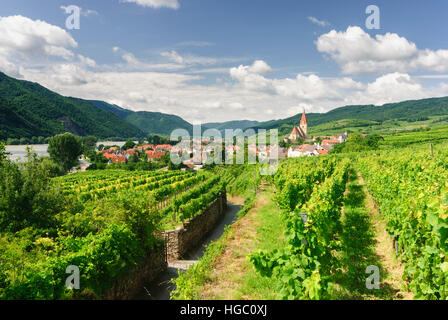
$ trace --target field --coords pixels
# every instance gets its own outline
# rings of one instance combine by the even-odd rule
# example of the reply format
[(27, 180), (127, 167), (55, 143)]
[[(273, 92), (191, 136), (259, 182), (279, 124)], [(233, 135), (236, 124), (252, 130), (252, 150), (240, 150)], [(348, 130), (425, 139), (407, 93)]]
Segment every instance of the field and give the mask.
[[(445, 300), (448, 296), (448, 145), (446, 128), (386, 135), (378, 150), (282, 160), (274, 176), (257, 175), (260, 165), (217, 166), (201, 171), (146, 171), (100, 170), (73, 174), (51, 179), (47, 188), (38, 187), (58, 196), (57, 201), (48, 194), (37, 194), (37, 199), (50, 199), (44, 209), (31, 207), (30, 219), (5, 225), (0, 237), (0, 299), (97, 299), (105, 296), (117, 279), (125, 278), (151, 252), (163, 249), (164, 239), (159, 235), (165, 230), (171, 230), (198, 215), (225, 190), (231, 203), (242, 206), (237, 221), (225, 229), (221, 238), (210, 244), (201, 258), (185, 272), (172, 280), (177, 287), (171, 294), (172, 299), (413, 299)], [(77, 265), (82, 271), (82, 290), (70, 290), (65, 287), (66, 269), (70, 265)], [(369, 274), (379, 271), (378, 282), (369, 279)], [(43, 209), (53, 213), (48, 218)]]
[[(210, 251), (210, 255), (176, 280), (177, 289), (171, 297), (177, 299), (389, 299), (410, 299), (445, 300), (448, 296), (448, 212), (447, 188), (448, 184), (448, 143), (436, 144), (432, 156), (427, 143), (404, 148), (373, 152), (315, 158), (286, 159), (282, 162), (276, 175), (264, 180), (265, 188), (259, 196), (253, 209), (238, 221)], [(377, 267), (379, 272), (378, 289), (367, 286), (369, 274)], [(266, 228), (270, 234), (276, 234), (281, 243), (266, 235)], [(258, 221), (276, 223), (257, 228)]]

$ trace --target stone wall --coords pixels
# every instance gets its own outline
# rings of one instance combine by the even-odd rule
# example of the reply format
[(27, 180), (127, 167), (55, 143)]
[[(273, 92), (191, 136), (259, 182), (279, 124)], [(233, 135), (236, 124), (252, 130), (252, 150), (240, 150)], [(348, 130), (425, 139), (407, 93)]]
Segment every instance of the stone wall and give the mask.
[(132, 274), (116, 281), (110, 291), (101, 298), (106, 300), (124, 300), (133, 299), (140, 292), (142, 287), (151, 283), (163, 272), (167, 269), (167, 261), (178, 260), (190, 250), (196, 247), (205, 235), (211, 231), (219, 220), (224, 214), (227, 207), (226, 192), (216, 199), (203, 212), (186, 223), (183, 227), (179, 227), (175, 230), (165, 231), (165, 238), (166, 242), (164, 247), (149, 254), (142, 263), (136, 266)]
[(223, 215), (227, 207), (226, 193), (224, 191), (220, 196), (211, 203), (208, 208), (203, 211), (203, 212), (184, 224), (184, 226), (179, 227), (174, 230), (165, 231), (166, 247), (166, 255), (168, 261), (179, 260), (187, 253), (198, 245), (201, 240), (212, 230), (218, 221)]
[(163, 272), (167, 269), (167, 264), (165, 254), (165, 248), (163, 247), (149, 254), (142, 263), (139, 264), (134, 270), (131, 275), (124, 277), (121, 279), (117, 280), (111, 289), (103, 298), (106, 300), (126, 300), (133, 299), (141, 291), (143, 286), (148, 285), (153, 281)]

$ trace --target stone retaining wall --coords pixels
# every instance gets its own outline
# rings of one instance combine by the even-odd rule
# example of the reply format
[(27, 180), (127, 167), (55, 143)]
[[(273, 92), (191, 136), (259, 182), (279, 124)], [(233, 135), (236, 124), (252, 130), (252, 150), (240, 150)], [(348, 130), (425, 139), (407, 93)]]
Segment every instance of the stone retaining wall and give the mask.
[(179, 260), (189, 251), (197, 246), (202, 239), (212, 230), (218, 221), (223, 215), (227, 207), (226, 193), (224, 191), (220, 196), (212, 202), (207, 209), (186, 223), (183, 227), (179, 227), (174, 230), (165, 231), (166, 247), (166, 255), (168, 261)]
[(143, 286), (147, 286), (159, 276), (163, 272), (167, 269), (167, 264), (165, 254), (165, 248), (163, 247), (149, 254), (144, 261), (137, 266), (132, 273), (132, 274), (116, 281), (111, 289), (103, 298), (106, 300), (129, 300), (134, 298), (141, 291)]
[(165, 231), (165, 236), (166, 242), (164, 247), (149, 254), (143, 262), (138, 265), (130, 275), (117, 280), (109, 292), (102, 297), (104, 300), (124, 300), (133, 299), (140, 292), (143, 286), (148, 285), (167, 269), (167, 261), (177, 260), (190, 250), (196, 247), (203, 237), (209, 233), (223, 215), (227, 207), (226, 193), (224, 192), (215, 200), (203, 212), (186, 223), (183, 227), (179, 227), (175, 230)]

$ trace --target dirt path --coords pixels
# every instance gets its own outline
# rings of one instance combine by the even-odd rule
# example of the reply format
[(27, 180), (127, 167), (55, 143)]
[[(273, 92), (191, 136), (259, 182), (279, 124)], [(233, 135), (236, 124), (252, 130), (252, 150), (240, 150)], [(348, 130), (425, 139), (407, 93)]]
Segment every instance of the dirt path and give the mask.
[(267, 201), (263, 195), (257, 199), (255, 206), (247, 213), (245, 217), (239, 220), (233, 227), (235, 231), (233, 236), (228, 243), (226, 249), (223, 254), (219, 257), (215, 263), (215, 268), (210, 277), (201, 294), (201, 298), (207, 300), (222, 300), (247, 299), (247, 297), (238, 297), (240, 285), (244, 282), (244, 276), (251, 266), (249, 261), (245, 257), (255, 249), (256, 228), (257, 228), (255, 216), (257, 215), (259, 208), (265, 205)]
[(392, 288), (395, 293), (395, 299), (411, 300), (415, 296), (410, 292), (403, 289), (405, 284), (402, 279), (404, 270), (404, 267), (401, 262), (400, 258), (396, 257), (392, 239), (386, 230), (386, 223), (380, 214), (377, 206), (372, 196), (367, 190), (363, 177), (358, 172), (358, 177), (359, 183), (362, 187), (366, 195), (366, 206), (368, 214), (370, 215), (375, 235), (375, 250), (385, 274), (382, 278), (382, 286), (386, 286)]
[(240, 198), (234, 198), (230, 197), (228, 200), (228, 208), (224, 216), (217, 224), (211, 232), (202, 240), (201, 244), (182, 260), (170, 262), (167, 269), (155, 282), (150, 284), (146, 287), (142, 288), (141, 292), (137, 295), (136, 299), (143, 300), (170, 300), (170, 294), (175, 288), (175, 287), (171, 280), (177, 277), (179, 270), (185, 270), (203, 256), (207, 246), (212, 242), (220, 238), (224, 232), (225, 228), (235, 222), (242, 207), (241, 200)]

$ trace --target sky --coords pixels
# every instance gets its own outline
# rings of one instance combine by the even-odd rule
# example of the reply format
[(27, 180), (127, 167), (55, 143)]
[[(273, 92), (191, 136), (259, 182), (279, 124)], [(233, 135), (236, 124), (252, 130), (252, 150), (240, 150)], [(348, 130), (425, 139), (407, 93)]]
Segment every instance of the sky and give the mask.
[[(325, 112), (344, 105), (369, 104), (379, 105), (413, 99), (448, 96), (448, 2), (444, 0), (306, 0), (62, 0), (2, 0), (0, 4), (0, 71), (16, 78), (37, 82), (63, 95), (105, 101), (136, 111), (153, 111), (179, 115), (191, 123), (221, 122), (233, 120), (254, 120), (263, 121), (288, 117), (303, 112)], [(373, 12), (365, 13), (368, 5), (375, 5), (379, 11), (378, 17), (379, 29), (369, 29), (365, 22)], [(80, 8), (79, 29), (71, 28), (72, 11), (66, 11), (71, 5)]]

